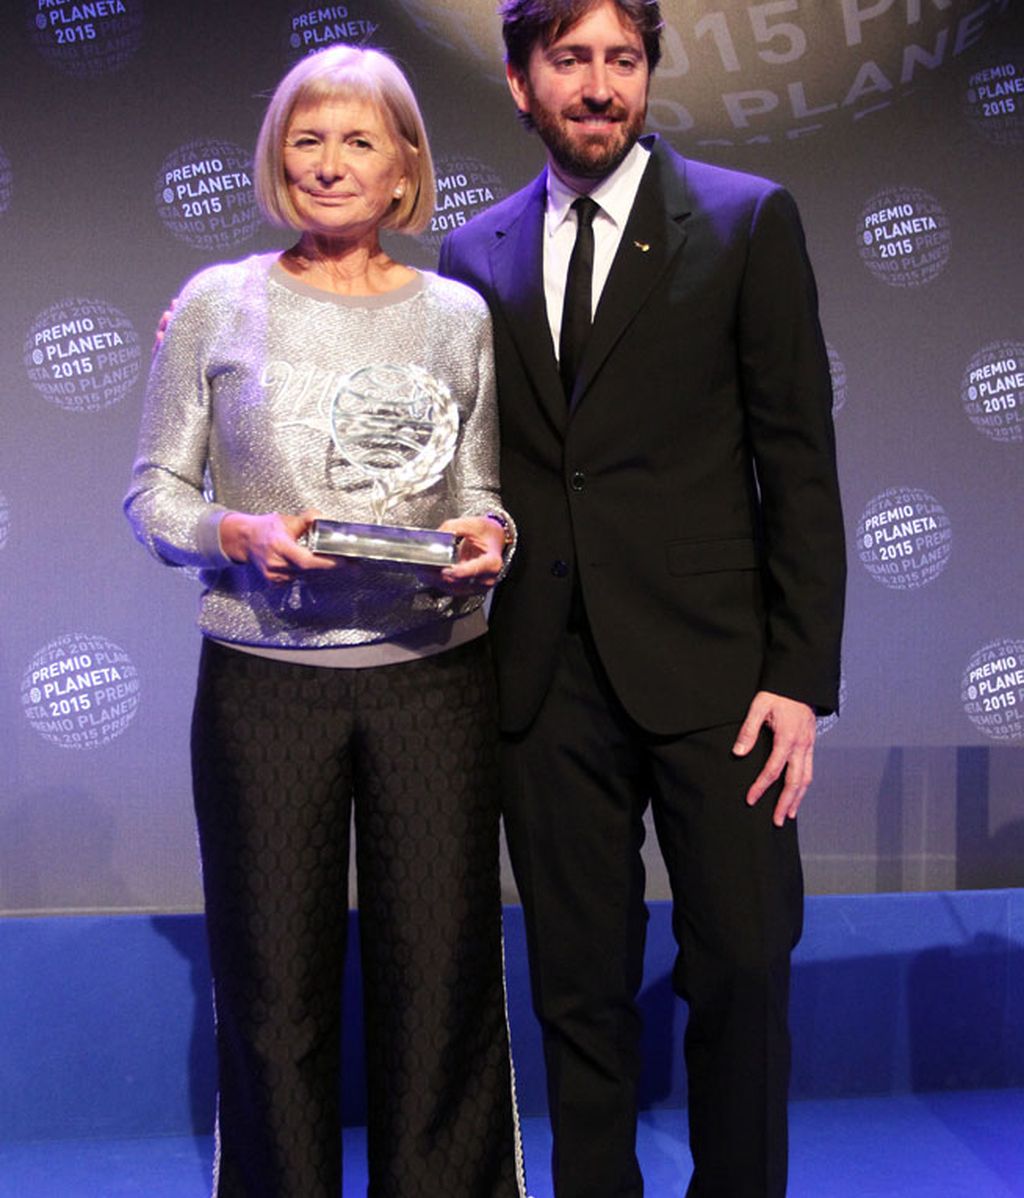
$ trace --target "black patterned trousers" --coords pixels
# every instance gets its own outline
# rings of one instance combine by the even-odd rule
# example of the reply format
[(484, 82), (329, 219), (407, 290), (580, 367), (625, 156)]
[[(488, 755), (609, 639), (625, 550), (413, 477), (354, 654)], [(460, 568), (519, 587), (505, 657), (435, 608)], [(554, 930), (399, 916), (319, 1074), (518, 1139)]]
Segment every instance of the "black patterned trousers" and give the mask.
[(354, 808), (367, 1046), (369, 1198), (513, 1198), (519, 1190), (501, 959), (495, 704), (488, 644), (482, 639), (425, 659), (371, 669), (335, 669), (271, 661), (206, 641), (202, 653), (192, 731), (193, 777), (215, 998), (219, 1071), (216, 1198), (339, 1198), (341, 1191), (340, 1065), (341, 985), (345, 943), (350, 820)]

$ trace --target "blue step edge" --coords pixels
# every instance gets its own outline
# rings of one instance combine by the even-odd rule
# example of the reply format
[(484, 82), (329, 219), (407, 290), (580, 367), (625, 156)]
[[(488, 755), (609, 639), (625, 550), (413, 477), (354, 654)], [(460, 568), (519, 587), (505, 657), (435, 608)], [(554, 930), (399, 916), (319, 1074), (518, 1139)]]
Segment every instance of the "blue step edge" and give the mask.
[[(0, 1063), (0, 1140), (209, 1135), (214, 1116), (215, 1072), (210, 975), (201, 915), (80, 915), (0, 918), (0, 1007), (4, 1037)], [(791, 1012), (794, 1041), (793, 1098), (825, 1098), (1024, 1086), (1024, 890), (999, 890), (808, 898), (804, 936), (795, 954)], [(645, 1022), (641, 1101), (646, 1110), (684, 1106), (687, 1097), (681, 1051), (686, 1009), (670, 988), (674, 951), (668, 903), (650, 905), (644, 988), (639, 999)], [(520, 1107), (525, 1116), (544, 1112), (545, 1100), (540, 1038), (531, 1013), (521, 909), (507, 906), (504, 912), (510, 1017)], [(350, 946), (344, 981), (343, 1118), (348, 1127), (365, 1122), (364, 1062), (356, 919), (350, 912)]]

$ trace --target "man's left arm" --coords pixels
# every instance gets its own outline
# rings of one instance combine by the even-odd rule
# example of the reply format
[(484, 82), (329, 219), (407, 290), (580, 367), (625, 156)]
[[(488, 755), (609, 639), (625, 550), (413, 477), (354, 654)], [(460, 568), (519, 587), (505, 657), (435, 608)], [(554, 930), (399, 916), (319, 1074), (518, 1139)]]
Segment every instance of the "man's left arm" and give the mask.
[(837, 707), (846, 563), (843, 524), (836, 469), (830, 372), (818, 315), (817, 294), (797, 207), (787, 192), (775, 187), (761, 196), (752, 221), (748, 262), (740, 298), (738, 332), (743, 399), (759, 489), (766, 569), (767, 644), (760, 689), (751, 703), (734, 750), (740, 756), (751, 750), (762, 727), (770, 729), (774, 743), (769, 759), (748, 793), (747, 802), (754, 803), (784, 772), (785, 782), (773, 814), (776, 825), (794, 817), (812, 779), (816, 715)]

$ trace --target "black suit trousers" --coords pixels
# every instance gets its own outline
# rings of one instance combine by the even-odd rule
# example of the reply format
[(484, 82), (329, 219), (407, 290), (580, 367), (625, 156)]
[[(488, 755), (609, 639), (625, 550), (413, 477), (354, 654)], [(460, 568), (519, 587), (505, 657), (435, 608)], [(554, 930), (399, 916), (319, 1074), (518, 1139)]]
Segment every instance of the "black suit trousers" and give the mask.
[(587, 629), (566, 633), (551, 690), (527, 732), (504, 738), (505, 814), (510, 851), (526, 917), (534, 1004), (544, 1035), (552, 1131), (555, 1198), (638, 1198), (644, 1192), (635, 1152), (640, 1023), (636, 1000), (641, 985), (646, 918), (641, 850), (648, 801), (671, 884), (677, 955), (672, 984), (690, 1009), (684, 1050), (688, 1069), (690, 1144), (695, 1166), (689, 1198), (781, 1198), (786, 1189), (787, 1133), (786, 1111), (790, 1053), (787, 1014), (790, 954), (802, 927), (802, 880), (795, 822), (778, 829), (771, 823), (777, 785), (750, 809), (744, 794), (771, 750), (768, 733), (745, 760), (731, 755), (738, 724), (669, 737), (650, 735), (632, 721), (615, 698)]

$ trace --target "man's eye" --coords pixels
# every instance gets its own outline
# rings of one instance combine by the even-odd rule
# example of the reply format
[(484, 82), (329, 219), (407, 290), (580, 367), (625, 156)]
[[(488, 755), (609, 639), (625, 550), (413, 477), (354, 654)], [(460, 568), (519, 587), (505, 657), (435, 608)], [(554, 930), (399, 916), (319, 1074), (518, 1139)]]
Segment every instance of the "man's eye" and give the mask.
[(569, 69), (576, 65), (578, 60), (575, 56), (560, 56), (554, 60), (554, 64), (557, 69)]

